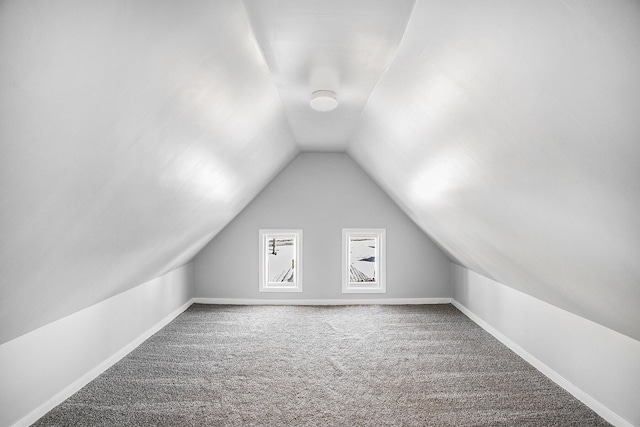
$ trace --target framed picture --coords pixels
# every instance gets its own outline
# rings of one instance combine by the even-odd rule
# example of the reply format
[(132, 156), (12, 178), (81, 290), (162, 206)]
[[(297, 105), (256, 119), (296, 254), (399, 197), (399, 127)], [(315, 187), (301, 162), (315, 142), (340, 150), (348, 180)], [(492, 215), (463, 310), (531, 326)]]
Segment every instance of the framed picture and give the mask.
[(260, 281), (259, 292), (302, 292), (302, 230), (280, 229), (259, 229), (259, 236), (260, 248), (259, 277)]
[(386, 265), (385, 261), (386, 251), (386, 229), (351, 228), (342, 230), (343, 240), (342, 287), (342, 293), (386, 293)]

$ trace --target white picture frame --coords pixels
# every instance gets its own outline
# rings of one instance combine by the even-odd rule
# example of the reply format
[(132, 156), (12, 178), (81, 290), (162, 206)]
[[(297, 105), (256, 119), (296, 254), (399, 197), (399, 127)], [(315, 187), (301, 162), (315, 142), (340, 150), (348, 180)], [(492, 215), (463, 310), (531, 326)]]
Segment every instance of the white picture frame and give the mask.
[(344, 228), (342, 232), (342, 293), (386, 293), (386, 228)]
[(259, 292), (302, 292), (302, 254), (303, 234), (301, 229), (259, 229), (260, 256), (259, 263)]

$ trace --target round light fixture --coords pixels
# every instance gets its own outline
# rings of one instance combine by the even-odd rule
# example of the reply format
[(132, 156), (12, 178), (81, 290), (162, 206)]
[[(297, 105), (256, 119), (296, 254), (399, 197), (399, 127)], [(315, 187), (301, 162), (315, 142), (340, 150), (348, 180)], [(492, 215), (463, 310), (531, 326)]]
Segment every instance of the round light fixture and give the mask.
[(312, 93), (310, 104), (313, 109), (319, 111), (330, 111), (336, 108), (338, 104), (337, 99), (335, 92), (328, 90), (318, 90)]

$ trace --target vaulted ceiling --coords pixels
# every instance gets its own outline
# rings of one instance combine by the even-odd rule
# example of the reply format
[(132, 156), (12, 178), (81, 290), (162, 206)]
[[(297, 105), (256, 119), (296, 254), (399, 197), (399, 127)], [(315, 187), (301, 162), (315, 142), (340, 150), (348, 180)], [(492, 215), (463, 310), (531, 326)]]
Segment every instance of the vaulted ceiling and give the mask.
[[(214, 236), (300, 151), (346, 151), (454, 261), (524, 292), (640, 340), (640, 90), (640, 2), (628, 0), (502, 1), (373, 0), (83, 1), (8, 0), (0, 3), (0, 338), (1, 343), (144, 282), (188, 261)], [(339, 104), (335, 111), (315, 112), (307, 105), (313, 90), (335, 90)]]

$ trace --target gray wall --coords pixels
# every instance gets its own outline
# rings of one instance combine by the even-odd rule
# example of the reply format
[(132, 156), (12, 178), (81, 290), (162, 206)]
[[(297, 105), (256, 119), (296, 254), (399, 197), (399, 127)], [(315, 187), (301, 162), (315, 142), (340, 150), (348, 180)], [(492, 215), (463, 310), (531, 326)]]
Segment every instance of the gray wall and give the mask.
[[(207, 298), (284, 299), (440, 298), (451, 296), (449, 285), (449, 259), (347, 155), (335, 153), (302, 153), (288, 166), (224, 229), (198, 254), (194, 261), (195, 296)], [(342, 228), (358, 228), (363, 227), (387, 228), (387, 294), (350, 295), (341, 293), (341, 280)], [(303, 228), (303, 293), (258, 293), (258, 263), (259, 259), (258, 232), (259, 228)]]

